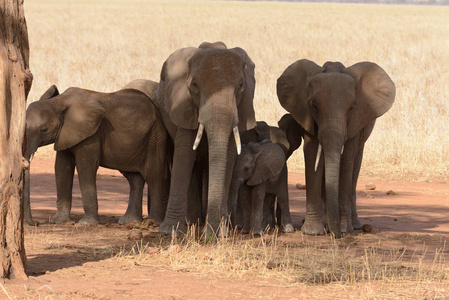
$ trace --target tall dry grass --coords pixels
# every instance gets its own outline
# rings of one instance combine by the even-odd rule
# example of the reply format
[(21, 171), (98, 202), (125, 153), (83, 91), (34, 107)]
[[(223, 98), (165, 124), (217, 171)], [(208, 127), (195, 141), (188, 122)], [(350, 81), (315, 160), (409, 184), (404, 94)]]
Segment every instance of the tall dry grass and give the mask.
[[(90, 1), (26, 0), (25, 7), (31, 50), (31, 69), (35, 77), (28, 101), (34, 101), (52, 84), (57, 84), (61, 91), (73, 85), (100, 91), (114, 91), (135, 78), (159, 79), (160, 68), (169, 54), (181, 47), (197, 46), (204, 41), (222, 40), (230, 47), (238, 46), (244, 48), (256, 64), (256, 81), (255, 106), (257, 118), (274, 125), (285, 112), (278, 102), (275, 88), (276, 80), (287, 66), (301, 58), (307, 58), (321, 64), (327, 61), (340, 61), (348, 66), (361, 61), (374, 61), (384, 68), (396, 84), (397, 96), (392, 109), (378, 120), (376, 127), (366, 146), (362, 174), (375, 174), (397, 179), (407, 176), (419, 180), (446, 179), (449, 174), (449, 24), (449, 6), (433, 6), (307, 3), (188, 1), (148, 1), (102, 0)], [(290, 171), (303, 171), (303, 155), (300, 150), (289, 160)]]

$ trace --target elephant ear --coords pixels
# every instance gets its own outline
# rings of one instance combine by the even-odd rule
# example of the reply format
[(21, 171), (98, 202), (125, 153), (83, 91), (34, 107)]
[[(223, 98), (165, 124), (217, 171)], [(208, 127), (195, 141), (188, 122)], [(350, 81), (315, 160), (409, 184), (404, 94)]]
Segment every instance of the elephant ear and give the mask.
[(160, 86), (157, 93), (163, 93), (164, 107), (169, 116), (171, 121), (176, 125), (183, 128), (192, 130), (198, 128), (198, 110), (191, 98), (188, 87), (189, 65), (189, 59), (201, 49), (191, 47), (189, 48), (183, 48), (176, 51), (170, 55), (163, 65), (160, 78)]
[(43, 100), (52, 98), (59, 95), (59, 92), (56, 86), (57, 85), (52, 85), (40, 98), (39, 100)]
[(89, 96), (84, 90), (83, 92), (70, 95), (66, 95), (62, 94), (55, 104), (63, 108), (63, 123), (54, 145), (54, 150), (59, 151), (64, 150), (72, 147), (94, 134), (98, 129), (105, 115), (105, 109), (101, 104), (90, 95)]
[(370, 122), (382, 115), (390, 109), (394, 101), (396, 92), (395, 85), (386, 72), (376, 64), (371, 62), (360, 62), (346, 69), (345, 72), (355, 78), (357, 82), (356, 101), (356, 105), (348, 122), (348, 138), (355, 136), (358, 132)]
[(308, 85), (309, 79), (315, 75), (324, 71), (324, 68), (311, 61), (305, 59), (301, 59), (290, 65), (277, 80), (277, 94), (281, 105), (288, 111), (289, 111), (299, 124), (311, 135), (315, 135), (315, 123), (309, 111), (308, 98)]
[(285, 164), (285, 156), (284, 152), (281, 147), (276, 144), (269, 142), (264, 141), (260, 143), (263, 145), (254, 145), (251, 150), (257, 157), (256, 164), (252, 175), (247, 182), (247, 186), (254, 186), (262, 183), (273, 178), (279, 174), (282, 170)]
[(229, 50), (238, 54), (241, 58), (245, 64), (245, 68), (244, 72), (246, 84), (247, 87), (243, 93), (242, 98), (240, 104), (238, 108), (238, 115), (239, 121), (238, 128), (240, 132), (243, 132), (250, 129), (254, 128), (256, 125), (255, 113), (253, 105), (254, 92), (255, 88), (255, 65), (251, 59), (247, 54), (245, 50), (237, 47)]

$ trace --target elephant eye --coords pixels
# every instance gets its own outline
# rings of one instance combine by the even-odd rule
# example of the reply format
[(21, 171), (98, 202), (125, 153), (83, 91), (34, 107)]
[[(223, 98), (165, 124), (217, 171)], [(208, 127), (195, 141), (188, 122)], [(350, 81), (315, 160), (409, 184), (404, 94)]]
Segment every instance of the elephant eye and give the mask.
[(43, 133), (47, 132), (48, 128), (47, 130), (47, 127), (42, 127), (41, 129), (40, 127), (40, 132)]

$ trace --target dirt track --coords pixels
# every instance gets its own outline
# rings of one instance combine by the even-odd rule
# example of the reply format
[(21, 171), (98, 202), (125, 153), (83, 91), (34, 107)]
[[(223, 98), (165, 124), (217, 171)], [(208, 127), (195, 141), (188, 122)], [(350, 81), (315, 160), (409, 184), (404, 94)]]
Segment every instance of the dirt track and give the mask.
[[(31, 201), (33, 217), (41, 223), (37, 229), (26, 225), (27, 270), (30, 277), (28, 281), (11, 280), (2, 283), (10, 297), (20, 299), (32, 298), (69, 299), (120, 299), (126, 297), (137, 299), (146, 297), (162, 299), (193, 299), (200, 295), (203, 299), (220, 298), (264, 298), (271, 299), (314, 298), (312, 291), (316, 289), (312, 286), (291, 286), (282, 281), (276, 282), (251, 277), (233, 278), (205, 277), (197, 273), (174, 271), (165, 266), (155, 267), (137, 266), (131, 262), (112, 258), (104, 254), (111, 247), (129, 246), (136, 242), (128, 240), (129, 229), (115, 224), (127, 207), (128, 187), (126, 180), (116, 171), (100, 169), (97, 182), (100, 219), (103, 225), (84, 227), (77, 225), (50, 225), (48, 221), (55, 211), (56, 195), (53, 170), (53, 160), (36, 158), (32, 163), (31, 176)], [(426, 251), (430, 256), (437, 251), (442, 251), (447, 261), (449, 254), (445, 242), (449, 237), (449, 183), (384, 182), (361, 177), (358, 188), (358, 211), (362, 222), (371, 224), (374, 228), (371, 234), (356, 233), (364, 244), (377, 240), (391, 241), (381, 246), (385, 249), (409, 248), (412, 256)], [(299, 229), (305, 210), (305, 191), (295, 188), (296, 183), (304, 183), (304, 175), (291, 173), (289, 177), (291, 207), (294, 226)], [(330, 290), (335, 297), (365, 298), (366, 287), (357, 286), (335, 287)], [(75, 221), (82, 216), (82, 206), (77, 178), (74, 183), (72, 216)], [(291, 241), (305, 240), (327, 244), (330, 237), (306, 237), (298, 232), (283, 237)], [(149, 242), (157, 240), (157, 228), (143, 233), (143, 240)], [(341, 243), (356, 246), (353, 236), (342, 238)], [(375, 182), (376, 190), (366, 191), (365, 184)], [(449, 290), (443, 290), (439, 293), (431, 292), (433, 296), (448, 296)], [(89, 251), (83, 246), (92, 243)], [(393, 191), (395, 195), (387, 195), (387, 191)], [(324, 286), (320, 289), (324, 291), (331, 287)], [(0, 290), (0, 300), (5, 293)], [(325, 293), (318, 298), (327, 298)], [(419, 236), (411, 240), (410, 236)]]

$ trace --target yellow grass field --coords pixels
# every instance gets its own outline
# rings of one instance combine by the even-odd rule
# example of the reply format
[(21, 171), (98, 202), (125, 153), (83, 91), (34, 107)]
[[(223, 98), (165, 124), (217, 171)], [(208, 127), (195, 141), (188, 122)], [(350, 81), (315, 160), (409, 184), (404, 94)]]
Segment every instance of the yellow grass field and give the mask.
[[(275, 86), (277, 79), (286, 67), (298, 59), (307, 58), (321, 64), (327, 61), (340, 61), (347, 66), (362, 61), (372, 61), (384, 68), (396, 84), (397, 96), (392, 109), (379, 119), (366, 147), (362, 174), (383, 176), (387, 178), (444, 181), (449, 173), (449, 6), (435, 6), (262, 2), (173, 1), (101, 1), (26, 0), (25, 11), (28, 24), (31, 53), (30, 61), (34, 79), (29, 101), (35, 101), (53, 83), (61, 90), (75, 86), (101, 91), (114, 91), (135, 78), (158, 80), (162, 63), (176, 49), (188, 46), (197, 46), (204, 41), (223, 41), (230, 47), (238, 46), (244, 48), (256, 64), (256, 79), (255, 106), (257, 119), (276, 125), (278, 120), (285, 112), (278, 102)], [(290, 171), (303, 171), (303, 152), (298, 150), (289, 161)], [(52, 154), (49, 147), (40, 153)]]

